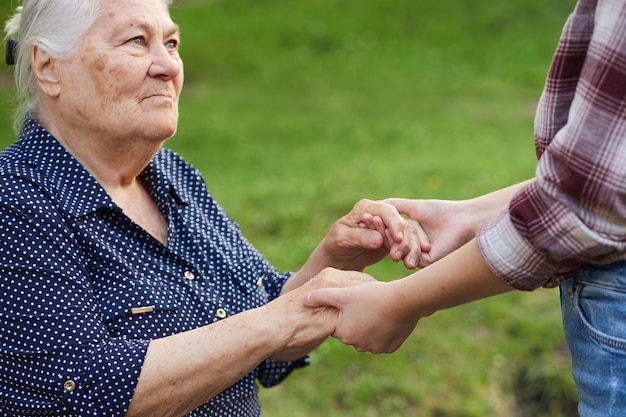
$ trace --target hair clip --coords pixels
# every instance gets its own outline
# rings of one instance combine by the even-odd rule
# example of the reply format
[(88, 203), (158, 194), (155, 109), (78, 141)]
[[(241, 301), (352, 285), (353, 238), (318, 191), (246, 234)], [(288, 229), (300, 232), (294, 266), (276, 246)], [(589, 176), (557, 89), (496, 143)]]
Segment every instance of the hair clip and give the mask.
[(10, 38), (7, 42), (6, 49), (6, 61), (7, 65), (14, 65), (16, 64), (17, 42), (11, 39)]

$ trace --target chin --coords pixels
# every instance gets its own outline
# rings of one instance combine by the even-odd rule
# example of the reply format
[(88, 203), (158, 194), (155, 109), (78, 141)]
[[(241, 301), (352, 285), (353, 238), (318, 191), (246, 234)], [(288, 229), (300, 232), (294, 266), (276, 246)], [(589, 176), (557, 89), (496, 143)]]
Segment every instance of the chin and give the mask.
[(164, 136), (163, 141), (166, 141), (170, 139), (175, 135), (176, 131), (176, 129), (174, 129), (170, 131)]
[(165, 129), (166, 128), (156, 131), (155, 131), (153, 135), (150, 135), (156, 140), (165, 141), (173, 137), (176, 132), (177, 128), (171, 128)]
[(172, 137), (176, 133), (177, 129), (177, 121), (164, 122), (162, 119), (158, 121), (149, 121), (143, 124), (142, 132), (141, 133), (145, 136), (158, 141), (164, 141)]

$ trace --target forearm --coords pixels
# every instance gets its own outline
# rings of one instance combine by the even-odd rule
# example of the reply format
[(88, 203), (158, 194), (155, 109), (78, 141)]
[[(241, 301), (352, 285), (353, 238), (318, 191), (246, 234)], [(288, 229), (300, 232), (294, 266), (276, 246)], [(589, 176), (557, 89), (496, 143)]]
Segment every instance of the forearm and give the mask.
[(437, 262), (403, 279), (391, 282), (387, 285), (393, 286), (394, 300), (393, 308), (397, 310), (397, 314), (407, 317), (423, 317), (428, 316), (438, 311), (513, 290), (506, 282), (492, 273), (482, 257), (474, 238), (464, 246)]
[(476, 235), (482, 226), (492, 219), (498, 216), (508, 205), (514, 195), (524, 187), (536, 180), (533, 178), (481, 196), (466, 200), (459, 201), (458, 204), (463, 206), (462, 212), (469, 220), (472, 237)]
[(249, 310), (208, 326), (156, 340), (151, 342), (144, 362), (137, 386), (126, 416), (182, 416), (203, 404), (233, 384), (256, 367), (261, 362), (279, 349), (284, 341), (279, 337), (280, 332), (270, 320), (260, 320), (264, 315), (262, 308)]
[[(320, 343), (333, 331), (336, 318), (336, 310), (327, 308), (310, 310), (302, 305), (301, 299), (305, 292), (303, 288), (288, 293), (261, 307), (245, 311), (213, 324), (151, 342), (127, 416), (180, 416), (198, 407), (236, 382), (263, 361), (281, 352), (294, 352)], [(329, 279), (321, 274), (306, 287), (313, 289), (326, 287)]]
[[(413, 330), (419, 319), (429, 316), (438, 311), (512, 290), (507, 283), (492, 273), (483, 259), (475, 240), (473, 238), (469, 243), (433, 264), (399, 280), (387, 282), (373, 281), (346, 289), (324, 289), (312, 291), (303, 298), (303, 303), (309, 307), (332, 306), (340, 311), (333, 336), (361, 351), (369, 351), (374, 353), (395, 352)], [(346, 272), (334, 270), (334, 275), (341, 276)]]

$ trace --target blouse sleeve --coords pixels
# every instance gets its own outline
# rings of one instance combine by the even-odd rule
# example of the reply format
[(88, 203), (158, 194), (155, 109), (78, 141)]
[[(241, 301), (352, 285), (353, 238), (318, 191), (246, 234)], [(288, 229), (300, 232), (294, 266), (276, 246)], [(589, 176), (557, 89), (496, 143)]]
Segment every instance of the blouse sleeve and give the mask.
[(0, 332), (2, 339), (0, 350), (0, 388), (2, 395), (0, 406), (3, 415), (28, 416), (34, 415), (123, 416), (132, 397), (148, 346), (148, 341), (115, 339), (110, 337), (103, 322), (87, 275), (82, 266), (81, 253), (69, 229), (47, 197), (25, 182), (9, 180), (11, 185), (0, 195)]

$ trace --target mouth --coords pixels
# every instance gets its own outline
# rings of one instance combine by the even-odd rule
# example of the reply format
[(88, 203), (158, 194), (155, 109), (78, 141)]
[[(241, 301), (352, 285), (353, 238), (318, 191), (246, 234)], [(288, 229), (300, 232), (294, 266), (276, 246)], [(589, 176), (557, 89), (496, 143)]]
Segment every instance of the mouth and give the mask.
[(150, 94), (152, 95), (145, 96), (142, 100), (142, 101), (151, 100), (163, 100), (173, 102), (173, 99), (171, 95), (167, 94)]

